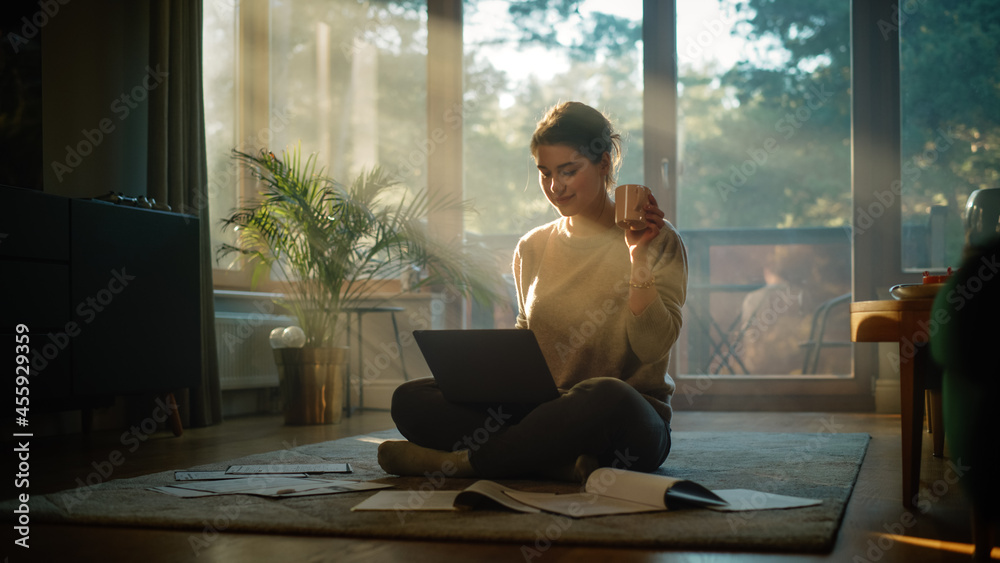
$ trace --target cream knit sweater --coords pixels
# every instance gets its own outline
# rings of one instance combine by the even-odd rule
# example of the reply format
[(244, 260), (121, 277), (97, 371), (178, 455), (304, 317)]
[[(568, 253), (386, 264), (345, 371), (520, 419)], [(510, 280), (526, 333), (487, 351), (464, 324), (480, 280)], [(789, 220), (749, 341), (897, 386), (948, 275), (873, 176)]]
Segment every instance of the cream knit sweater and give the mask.
[(668, 424), (671, 418), (670, 397), (674, 390), (674, 382), (666, 372), (670, 350), (678, 337), (682, 321), (681, 308), (685, 301), (687, 280), (687, 263), (684, 245), (676, 230), (668, 223), (649, 245), (649, 259), (660, 298), (654, 301), (637, 317), (628, 308), (630, 257), (623, 233), (617, 226), (590, 236), (571, 235), (567, 229), (567, 219), (563, 217), (533, 230), (521, 237), (513, 258), (513, 269), (520, 311), (516, 327), (533, 329), (557, 386), (564, 391), (584, 380), (595, 377), (612, 377), (622, 379), (645, 396)]

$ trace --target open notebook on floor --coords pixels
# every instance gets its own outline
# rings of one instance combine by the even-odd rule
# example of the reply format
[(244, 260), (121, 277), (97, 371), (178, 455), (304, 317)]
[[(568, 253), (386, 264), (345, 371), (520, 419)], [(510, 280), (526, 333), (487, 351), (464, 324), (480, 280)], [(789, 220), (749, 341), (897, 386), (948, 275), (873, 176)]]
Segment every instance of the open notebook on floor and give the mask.
[(355, 511), (377, 510), (426, 511), (444, 510), (448, 511), (503, 507), (520, 512), (533, 513), (543, 511), (575, 518), (664, 511), (686, 507), (701, 507), (724, 512), (796, 508), (821, 504), (821, 500), (795, 497), (742, 489), (717, 490), (712, 491), (694, 482), (665, 476), (605, 468), (592, 472), (583, 492), (564, 494), (521, 491), (502, 486), (492, 481), (481, 480), (460, 491), (435, 491), (416, 494), (412, 491), (380, 491), (351, 509)]
[(509, 403), (527, 405), (536, 405), (557, 398), (559, 394), (534, 333), (525, 329), (476, 329), (472, 330), (415, 330), (413, 335), (444, 397), (453, 403)]

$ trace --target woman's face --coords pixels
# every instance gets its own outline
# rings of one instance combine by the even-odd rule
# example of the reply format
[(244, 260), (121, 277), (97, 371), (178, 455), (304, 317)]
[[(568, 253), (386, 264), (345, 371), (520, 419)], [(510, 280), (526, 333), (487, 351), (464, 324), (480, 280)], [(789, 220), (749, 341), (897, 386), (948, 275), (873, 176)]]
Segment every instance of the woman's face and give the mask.
[(595, 219), (599, 217), (608, 196), (605, 190), (605, 179), (610, 169), (610, 157), (606, 152), (598, 163), (592, 162), (575, 149), (561, 145), (538, 145), (535, 157), (538, 170), (540, 185), (546, 197), (562, 216), (569, 217), (581, 214)]

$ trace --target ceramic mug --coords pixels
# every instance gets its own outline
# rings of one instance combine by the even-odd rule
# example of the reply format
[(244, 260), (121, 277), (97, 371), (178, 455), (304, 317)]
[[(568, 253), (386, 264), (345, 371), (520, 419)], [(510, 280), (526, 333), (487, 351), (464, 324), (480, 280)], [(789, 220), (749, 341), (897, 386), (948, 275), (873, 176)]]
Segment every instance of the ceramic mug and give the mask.
[(646, 214), (644, 208), (649, 201), (651, 192), (648, 187), (636, 184), (625, 184), (617, 187), (615, 191), (615, 222), (621, 229), (642, 230), (647, 229)]

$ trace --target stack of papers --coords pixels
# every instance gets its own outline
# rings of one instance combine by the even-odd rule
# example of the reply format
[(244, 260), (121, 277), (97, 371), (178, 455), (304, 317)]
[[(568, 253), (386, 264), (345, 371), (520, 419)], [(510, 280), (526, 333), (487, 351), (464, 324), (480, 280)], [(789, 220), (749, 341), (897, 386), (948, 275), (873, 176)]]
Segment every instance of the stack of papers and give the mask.
[(324, 464), (248, 465), (231, 466), (225, 471), (176, 471), (174, 484), (150, 488), (149, 490), (184, 498), (239, 494), (245, 494), (277, 498), (330, 494), (387, 488), (391, 485), (330, 478), (325, 475), (353, 472), (349, 464), (341, 463)]

